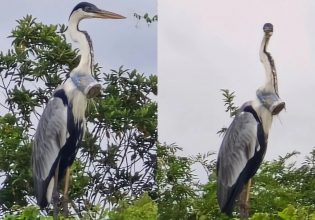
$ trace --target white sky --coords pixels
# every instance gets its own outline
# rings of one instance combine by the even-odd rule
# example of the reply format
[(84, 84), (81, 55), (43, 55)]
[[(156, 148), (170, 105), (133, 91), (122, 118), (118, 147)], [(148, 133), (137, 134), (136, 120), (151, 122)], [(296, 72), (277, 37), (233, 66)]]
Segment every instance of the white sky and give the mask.
[(236, 105), (240, 106), (246, 101), (253, 99), (257, 88), (263, 84), (265, 79), (264, 70), (259, 60), (259, 49), (263, 34), (262, 28), (264, 23), (269, 22), (274, 25), (274, 33), (270, 41), (269, 50), (274, 58), (278, 74), (279, 88), (280, 97), (286, 102), (286, 111), (281, 112), (279, 117), (274, 118), (270, 133), (266, 159), (271, 160), (294, 150), (304, 153), (296, 160), (301, 160), (315, 145), (315, 118), (314, 113), (315, 99), (313, 93), (315, 86), (315, 1), (248, 0), (231, 1), (197, 0), (192, 1), (186, 0), (160, 0), (158, 7), (159, 18), (158, 31), (159, 117), (159, 138), (161, 142), (174, 143), (184, 148), (184, 155), (189, 155), (211, 151), (218, 152), (222, 139), (216, 133), (221, 127), (230, 125), (231, 121), (223, 105), (220, 89), (229, 89), (237, 93)]

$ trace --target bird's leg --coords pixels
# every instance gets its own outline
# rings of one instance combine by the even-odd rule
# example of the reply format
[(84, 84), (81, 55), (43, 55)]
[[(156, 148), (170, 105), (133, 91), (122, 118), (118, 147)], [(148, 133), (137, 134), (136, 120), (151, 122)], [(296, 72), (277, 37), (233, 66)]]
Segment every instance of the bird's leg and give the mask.
[(53, 196), (52, 194), (53, 203), (53, 207), (54, 211), (53, 212), (53, 216), (54, 220), (58, 220), (58, 211), (59, 213), (58, 208), (59, 201), (58, 184), (59, 167), (59, 162), (58, 162), (55, 173), (54, 181)]
[(245, 201), (249, 209), (249, 204), (250, 192), (251, 184), (251, 180), (250, 178), (246, 186), (247, 187), (246, 192), (246, 197)]
[(248, 219), (249, 215), (249, 201), (250, 191), (251, 183), (251, 179), (249, 179), (249, 180), (246, 185), (245, 185), (243, 190), (240, 196), (240, 219), (243, 220)]
[(70, 169), (70, 167), (67, 167), (66, 171), (65, 182), (64, 192), (63, 199), (63, 214), (66, 218), (69, 214), (68, 204), (69, 200), (68, 193), (69, 185)]

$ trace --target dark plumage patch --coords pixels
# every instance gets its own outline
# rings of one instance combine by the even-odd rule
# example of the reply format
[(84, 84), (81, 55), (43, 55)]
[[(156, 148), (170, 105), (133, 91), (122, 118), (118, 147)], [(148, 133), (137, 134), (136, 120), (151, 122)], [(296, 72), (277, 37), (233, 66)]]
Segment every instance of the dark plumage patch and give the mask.
[(72, 106), (71, 104), (68, 108), (68, 116), (67, 127), (69, 134), (69, 136), (65, 144), (61, 149), (59, 153), (60, 157), (59, 172), (59, 180), (60, 180), (64, 177), (67, 167), (71, 166), (76, 156), (77, 152), (82, 140), (83, 134), (82, 123), (84, 122), (80, 121), (75, 122), (74, 117), (72, 111)]
[(81, 9), (84, 11), (88, 12), (92, 12), (96, 10), (98, 10), (98, 8), (94, 5), (88, 2), (82, 2), (78, 4), (77, 4), (72, 11), (70, 15), (70, 18), (73, 12), (78, 10)]
[[(270, 53), (269, 52), (268, 53), (266, 49), (267, 45), (267, 42), (264, 46), (264, 50), (263, 50), (267, 57), (271, 68), (271, 71), (274, 82), (274, 86), (275, 92), (279, 98), (279, 96), (278, 90), (277, 83), (276, 69), (274, 61)], [(265, 41), (268, 42), (268, 41), (269, 40)]]
[(68, 99), (65, 93), (64, 89), (59, 89), (61, 90), (58, 90), (55, 92), (53, 96), (58, 98), (62, 99), (64, 105), (67, 106), (68, 104)]
[(261, 122), (258, 116), (256, 111), (255, 111), (251, 105), (247, 106), (246, 106), (243, 111), (246, 112), (248, 112), (252, 114), (258, 123), (260, 123)]

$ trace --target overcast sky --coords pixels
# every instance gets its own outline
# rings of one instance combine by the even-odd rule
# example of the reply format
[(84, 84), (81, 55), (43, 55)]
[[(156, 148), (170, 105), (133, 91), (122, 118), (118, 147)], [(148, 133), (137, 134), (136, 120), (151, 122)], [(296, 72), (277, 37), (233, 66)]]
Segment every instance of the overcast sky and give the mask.
[[(125, 16), (128, 19), (120, 20), (116, 20), (88, 19), (81, 22), (80, 28), (88, 31), (92, 39), (94, 48), (95, 60), (103, 67), (103, 71), (107, 72), (111, 69), (117, 69), (122, 65), (127, 68), (132, 69), (136, 68), (139, 72), (149, 74), (157, 74), (157, 24), (155, 23), (149, 26), (144, 22), (139, 22), (133, 16), (135, 12), (143, 16), (146, 12), (152, 15), (157, 15), (157, 4), (155, 0), (130, 0), (126, 1), (120, 0), (90, 0), (89, 2), (94, 4), (99, 8), (117, 13)], [(16, 20), (22, 18), (29, 13), (39, 21), (45, 24), (67, 24), (69, 16), (75, 5), (82, 1), (76, 0), (52, 0), (48, 1), (30, 0), (25, 1), (13, 0), (3, 0), (1, 3), (2, 12), (0, 14), (0, 50), (5, 51), (11, 46), (11, 39), (6, 38), (17, 24)]]
[(184, 154), (188, 155), (210, 151), (218, 152), (222, 139), (216, 133), (221, 127), (230, 125), (231, 121), (223, 105), (220, 89), (229, 89), (236, 92), (236, 104), (241, 105), (246, 101), (253, 99), (256, 91), (264, 82), (265, 76), (263, 67), (259, 60), (259, 49), (263, 34), (262, 28), (264, 23), (269, 22), (274, 25), (274, 33), (270, 41), (269, 50), (274, 58), (278, 74), (279, 88), (280, 97), (286, 102), (286, 111), (281, 112), (279, 116), (274, 118), (270, 133), (266, 159), (271, 160), (294, 150), (302, 152), (303, 156), (299, 160), (315, 146), (315, 117), (314, 112), (315, 100), (314, 96), (315, 78), (315, 2), (303, 0), (299, 1), (289, 0), (243, 0), (235, 1), (193, 0), (159, 0), (158, 46), (159, 100), (159, 141), (170, 143), (175, 142), (179, 146), (184, 148)]

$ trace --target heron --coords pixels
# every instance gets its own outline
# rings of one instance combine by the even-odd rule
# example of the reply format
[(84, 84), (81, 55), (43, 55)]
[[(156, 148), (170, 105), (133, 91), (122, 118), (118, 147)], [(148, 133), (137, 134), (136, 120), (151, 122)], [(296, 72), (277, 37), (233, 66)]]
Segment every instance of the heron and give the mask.
[[(269, 132), (272, 124), (273, 116), (278, 115), (285, 107), (285, 102), (280, 99), (278, 89), (277, 75), (274, 61), (271, 55), (267, 50), (268, 44), (273, 32), (273, 25), (267, 22), (263, 27), (264, 34), (259, 53), (261, 61), (264, 67), (266, 76), (265, 84), (256, 91), (256, 98), (243, 104), (237, 113), (234, 119), (225, 134), (219, 152), (217, 162), (217, 195), (219, 206), (222, 212), (231, 216), (234, 208), (235, 201), (240, 195), (243, 189), (246, 190), (245, 204), (248, 205), (251, 178), (255, 175), (259, 167), (262, 162), (266, 152)], [(247, 188), (243, 186), (247, 184)]]
[(52, 201), (54, 206), (54, 216), (58, 215), (58, 209), (57, 204), (59, 201), (58, 185), (64, 177), (65, 179), (64, 198), (68, 198), (68, 194), (70, 167), (74, 161), (85, 131), (85, 113), (87, 105), (87, 100), (94, 97), (100, 92), (101, 86), (93, 77), (93, 65), (94, 60), (92, 42), (87, 32), (79, 29), (79, 24), (82, 19), (89, 18), (116, 19), (123, 19), (125, 17), (115, 13), (103, 10), (88, 2), (82, 2), (74, 7), (69, 17), (68, 31), (72, 41), (77, 42), (79, 46), (81, 58), (78, 66), (71, 71), (64, 83), (58, 86), (49, 100), (40, 118), (34, 138), (32, 152), (32, 166), (35, 194), (37, 202), (41, 209), (47, 207)]

